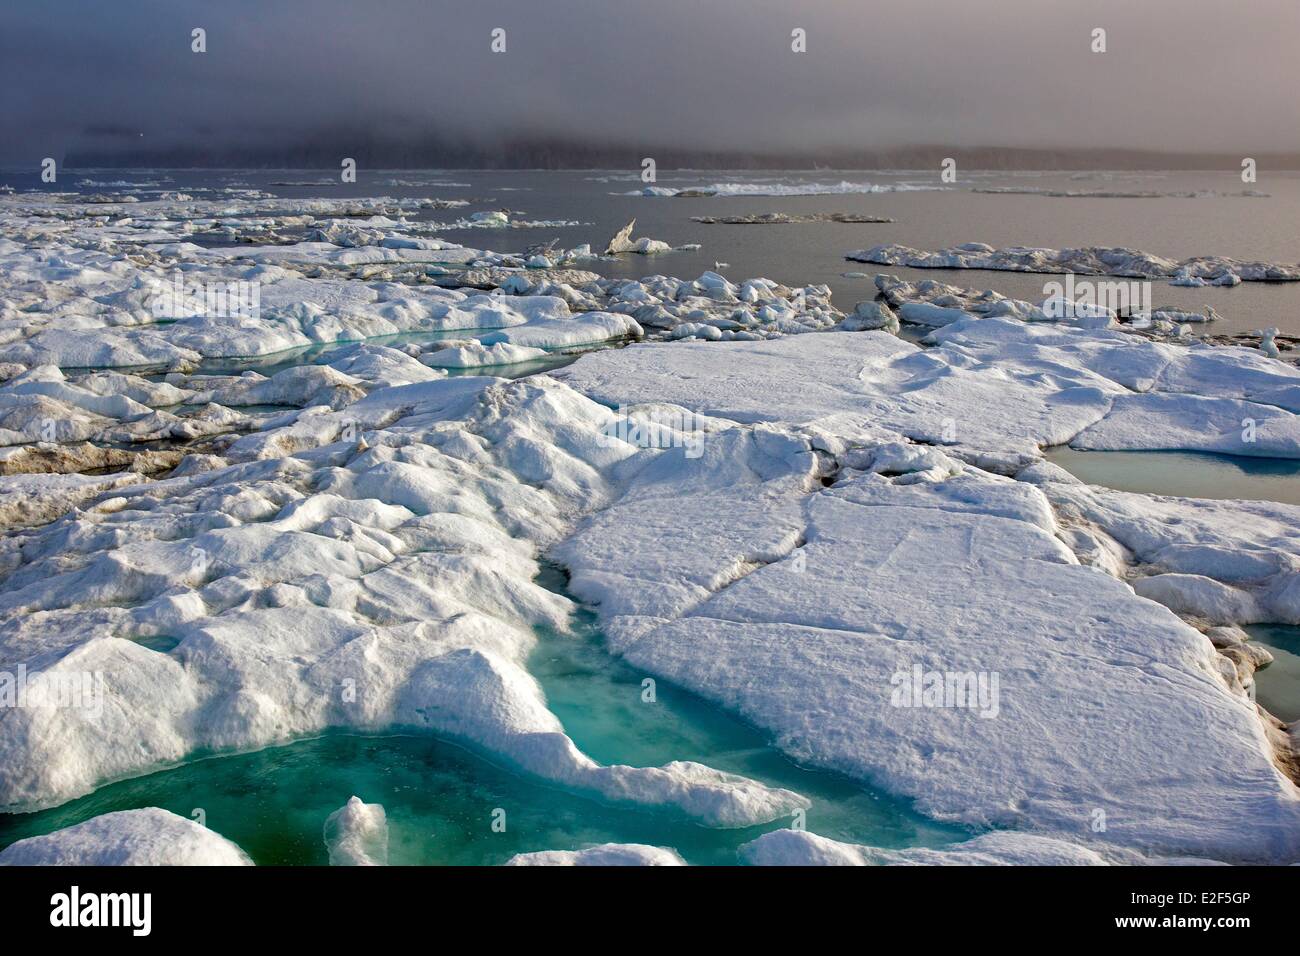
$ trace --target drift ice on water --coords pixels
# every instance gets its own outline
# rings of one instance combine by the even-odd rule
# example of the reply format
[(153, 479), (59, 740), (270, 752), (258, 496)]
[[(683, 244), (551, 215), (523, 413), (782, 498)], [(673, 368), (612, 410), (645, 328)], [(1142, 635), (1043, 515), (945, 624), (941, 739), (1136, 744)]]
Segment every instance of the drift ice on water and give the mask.
[[(837, 771), (974, 832), (947, 848), (884, 850), (779, 830), (748, 842), (747, 863), (1129, 862), (1155, 860), (1300, 861), (1297, 734), (1253, 701), (1254, 654), (1239, 624), (1300, 620), (1300, 508), (1279, 504), (1141, 496), (1086, 486), (1043, 461), (1043, 448), (1174, 449), (1300, 459), (1300, 370), (1262, 350), (1155, 336), (1100, 321), (1044, 321), (1033, 304), (885, 279), (882, 299), (840, 313), (825, 287), (728, 278), (608, 280), (582, 270), (589, 248), (499, 255), (422, 235), (409, 201), (156, 198), (130, 203), (0, 196), (0, 526), (0, 673), (101, 677), (88, 707), (42, 695), (0, 711), (0, 805), (9, 812), (45, 808), (205, 753), (245, 752), (335, 730), (422, 732), (458, 741), (559, 788), (720, 828), (771, 824), (811, 805), (806, 796), (687, 759), (646, 767), (594, 761), (571, 740), (527, 666), (539, 628), (570, 632), (576, 603), (538, 584), (543, 559), (566, 568), (572, 595), (596, 607), (612, 653), (746, 718), (801, 764)], [(156, 809), (109, 814), (5, 849), (0, 862), (248, 862), (241, 850), (199, 825)], [(330, 818), (323, 835), (336, 862), (382, 863), (384, 810), (354, 798)], [(1184, 266), (1138, 255), (1011, 255), (962, 246), (956, 260), (1167, 271)], [(523, 863), (682, 863), (673, 848), (621, 844), (520, 854)], [(187, 315), (186, 284), (257, 282), (258, 301), (224, 316)], [(629, 347), (589, 352), (568, 366), (517, 380), (466, 372), (503, 370), (613, 341)], [(288, 349), (307, 358), (257, 372), (226, 363)], [(1206, 259), (1192, 273), (1269, 279), (1272, 272)], [(891, 335), (900, 320), (930, 326), (924, 347)]]

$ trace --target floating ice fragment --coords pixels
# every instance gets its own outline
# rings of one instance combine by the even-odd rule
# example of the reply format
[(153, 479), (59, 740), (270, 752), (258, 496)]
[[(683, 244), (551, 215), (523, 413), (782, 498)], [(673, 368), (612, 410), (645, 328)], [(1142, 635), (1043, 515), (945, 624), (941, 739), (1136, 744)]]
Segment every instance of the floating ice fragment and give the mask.
[(387, 820), (383, 805), (364, 803), (354, 794), (344, 806), (330, 815), (324, 824), (324, 841), (329, 851), (329, 865), (334, 866), (384, 866), (388, 864), (389, 841)]
[(671, 849), (640, 844), (615, 844), (611, 843), (590, 847), (576, 851), (545, 851), (517, 854), (507, 861), (506, 866), (685, 866), (685, 862), (677, 852)]
[(650, 255), (672, 251), (672, 247), (668, 243), (647, 238), (633, 240), (630, 236), (637, 220), (633, 219), (610, 240), (605, 251), (606, 255), (626, 253), (636, 253)]

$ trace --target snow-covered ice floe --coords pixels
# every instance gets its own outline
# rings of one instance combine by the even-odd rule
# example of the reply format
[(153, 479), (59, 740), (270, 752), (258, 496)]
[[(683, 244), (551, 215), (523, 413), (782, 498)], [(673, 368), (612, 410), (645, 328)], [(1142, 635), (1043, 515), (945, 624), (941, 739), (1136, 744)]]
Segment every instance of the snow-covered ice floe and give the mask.
[(816, 223), (875, 224), (893, 223), (895, 219), (866, 214), (837, 212), (825, 213), (793, 214), (781, 212), (724, 216), (700, 216), (692, 217), (692, 221), (704, 224), (749, 225), (774, 225)]
[(1268, 193), (1252, 189), (1226, 192), (1215, 190), (1121, 190), (1117, 189), (1067, 190), (1035, 187), (1003, 186), (973, 187), (970, 192), (976, 193), (1002, 195), (1035, 195), (1054, 198), (1109, 198), (1132, 199), (1159, 198), (1270, 198)]
[[(425, 224), (400, 218), (401, 201), (303, 201), (298, 207), (262, 200), (231, 206), (213, 201), (136, 203), (129, 213), (63, 197), (7, 197), (0, 201), (0, 354), (0, 366), (190, 370), (205, 362), (243, 360), (333, 344), (415, 334), (496, 330), (549, 322), (548, 342), (599, 343), (601, 335), (640, 337), (640, 314), (652, 331), (709, 325), (721, 339), (762, 337), (829, 328), (843, 317), (830, 306), (827, 287), (788, 288), (761, 278), (736, 284), (712, 272), (692, 281), (656, 276), (640, 281), (605, 279), (576, 267), (594, 258), (587, 245), (565, 250), (549, 244), (522, 255), (497, 254), (418, 234)], [(622, 236), (614, 251), (665, 252), (665, 244)], [(609, 311), (633, 320), (610, 321)], [(563, 325), (574, 331), (553, 335)]]
[(741, 858), (752, 866), (1001, 866), (1018, 865), (1041, 866), (1098, 866), (1112, 862), (1130, 864), (1158, 863), (1164, 865), (1207, 865), (1215, 862), (1199, 858), (1161, 858), (1154, 860), (1135, 854), (1113, 854), (1110, 860), (1095, 851), (1061, 839), (1007, 831), (995, 831), (949, 847), (894, 850), (842, 843), (805, 831), (783, 829), (767, 833), (741, 848)]
[[(1221, 333), (1206, 325), (1223, 317), (1208, 304), (1201, 312), (1155, 306), (1144, 312), (1123, 302), (1128, 297), (1134, 306), (1139, 305), (1129, 289), (1121, 284), (1112, 298), (1118, 299), (1119, 310), (1095, 301), (1096, 295), (1072, 299), (1065, 295), (1053, 295), (1039, 303), (1011, 298), (991, 289), (978, 290), (931, 280), (908, 281), (889, 274), (876, 274), (873, 279), (880, 298), (857, 305), (856, 312), (874, 317), (883, 309), (910, 325), (937, 328), (971, 317), (1001, 317), (1030, 322), (1053, 322), (1078, 328), (1120, 330), (1142, 338), (1191, 344), (1198, 340), (1218, 345), (1253, 345), (1270, 358), (1295, 358), (1293, 350), (1300, 342), (1293, 336), (1284, 337), (1280, 346), (1278, 329), (1272, 328), (1243, 333)], [(845, 330), (861, 330), (852, 318), (839, 326)], [(887, 328), (887, 324), (864, 324), (862, 328)]]
[(886, 244), (845, 254), (847, 260), (887, 265), (934, 269), (978, 269), (983, 270), (1179, 279), (1178, 284), (1234, 284), (1238, 281), (1300, 281), (1300, 265), (1242, 261), (1218, 256), (1203, 256), (1179, 261), (1124, 247), (1090, 247), (1059, 249), (1024, 247), (997, 248), (983, 243), (971, 242), (932, 252), (895, 244)]
[(878, 184), (843, 181), (837, 183), (771, 182), (725, 182), (682, 188), (649, 186), (622, 194), (635, 196), (692, 198), (701, 197), (766, 197), (871, 194), (923, 191), (944, 191), (951, 187), (917, 183)]
[[(555, 374), (609, 403), (669, 402), (745, 423), (768, 421), (807, 425), (850, 416), (865, 428), (892, 429), (915, 441), (949, 445), (976, 460), (1010, 463), (1036, 455), (1039, 447), (1064, 444), (1108, 450), (1175, 449), (1271, 457), (1300, 458), (1300, 371), (1251, 349), (1154, 343), (1119, 332), (1032, 324), (1011, 319), (967, 317), (932, 332), (933, 347), (923, 348), (886, 334), (838, 332), (780, 339), (741, 348), (734, 344), (673, 346), (642, 345), (598, 356)], [(766, 384), (796, 375), (801, 385), (796, 392), (774, 391)], [(1243, 428), (1243, 418), (1253, 419), (1254, 428)], [(793, 370), (815, 367), (816, 375)]]
[(685, 862), (677, 852), (671, 849), (639, 844), (605, 844), (574, 851), (541, 851), (516, 855), (506, 862), (506, 866), (683, 866)]
[(43, 865), (89, 866), (158, 865), (239, 866), (252, 865), (252, 861), (239, 847), (202, 825), (157, 807), (103, 814), (81, 823), (46, 835), (21, 840), (0, 851), (0, 865), (22, 866)]
[[(1, 656), (8, 670), (103, 674), (93, 706), (61, 708), (55, 700), (0, 715), (0, 800), (9, 809), (60, 803), (104, 783), (177, 762), (197, 749), (246, 751), (329, 729), (417, 728), (465, 740), (546, 779), (611, 799), (671, 807), (711, 825), (737, 826), (770, 820), (807, 803), (802, 797), (687, 761), (654, 768), (598, 765), (573, 746), (524, 667), (536, 625), (567, 629), (571, 603), (535, 584), (537, 548), (559, 535), (568, 517), (607, 495), (601, 471), (636, 451), (599, 440), (615, 414), (547, 380), (513, 384), (489, 378), (458, 378), (380, 389), (340, 411), (315, 407), (234, 443), (225, 453), (226, 466), (121, 489), (50, 524), (4, 539)], [(152, 634), (175, 637), (176, 648), (162, 654), (140, 642)]]
[[(646, 255), (653, 255), (673, 251), (674, 247), (663, 241), (646, 238), (632, 239), (632, 233), (636, 222), (634, 218), (611, 238), (605, 251), (605, 255), (614, 255), (626, 253), (636, 253)], [(698, 248), (697, 245), (689, 248)]]
[[(1222, 406), (1239, 421), (1239, 395), (1265, 391), (1271, 401), (1294, 401), (1300, 372), (1243, 350), (1180, 350), (1111, 333), (1053, 329), (990, 318), (954, 326), (948, 343), (925, 352), (882, 333), (809, 335), (761, 344), (645, 346), (589, 356), (556, 375), (606, 404), (672, 403), (715, 421), (698, 458), (668, 454), (639, 474), (617, 502), (589, 518), (551, 553), (570, 570), (573, 593), (598, 604), (611, 649), (744, 715), (802, 761), (839, 770), (915, 800), (919, 809), (940, 819), (1029, 831), (1086, 845), (1103, 856), (1116, 850), (1239, 861), (1294, 860), (1300, 853), (1300, 815), (1293, 744), (1284, 728), (1256, 709), (1234, 670), (1204, 633), (1129, 585), (1120, 560), (1083, 560), (1106, 550), (1102, 536), (1058, 515), (1054, 491), (1008, 476), (1033, 465), (1038, 445), (1061, 443), (1105, 419), (1114, 403), (1146, 395)], [(1265, 538), (1253, 563), (1221, 552), (1173, 548), (1185, 567), (1292, 595), (1300, 586), (1300, 562)], [(1157, 420), (1146, 427), (1147, 447), (1175, 445)], [(948, 451), (933, 446), (945, 418), (956, 430)], [(952, 704), (952, 681), (970, 691), (966, 706)], [(773, 392), (770, 382), (799, 379), (799, 390)], [(1289, 429), (1295, 414), (1263, 404)], [(1157, 537), (1166, 523), (1151, 519), (1142, 528)], [(1290, 508), (1275, 506), (1275, 536)], [(1000, 364), (980, 359), (984, 347), (997, 349)], [(1287, 437), (1276, 450), (1300, 453)]]

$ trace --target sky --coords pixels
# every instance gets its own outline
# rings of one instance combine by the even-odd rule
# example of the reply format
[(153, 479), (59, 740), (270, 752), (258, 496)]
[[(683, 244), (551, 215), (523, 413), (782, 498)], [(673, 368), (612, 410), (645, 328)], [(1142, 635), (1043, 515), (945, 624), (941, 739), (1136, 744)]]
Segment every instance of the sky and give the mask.
[[(1300, 0), (943, 0), (301, 0), (6, 0), (0, 7), (0, 162), (27, 162), (81, 148), (289, 148), (306, 140), (340, 145), (364, 135), (396, 142), (431, 137), (487, 145), (528, 137), (601, 144), (645, 144), (752, 152), (908, 146), (1090, 148), (1236, 153), (1300, 152)], [(191, 30), (205, 29), (207, 52), (192, 52)], [(492, 53), (491, 30), (505, 29), (505, 53)], [(790, 49), (795, 28), (806, 31), (806, 53)], [(1106, 52), (1092, 52), (1096, 28), (1105, 29)]]

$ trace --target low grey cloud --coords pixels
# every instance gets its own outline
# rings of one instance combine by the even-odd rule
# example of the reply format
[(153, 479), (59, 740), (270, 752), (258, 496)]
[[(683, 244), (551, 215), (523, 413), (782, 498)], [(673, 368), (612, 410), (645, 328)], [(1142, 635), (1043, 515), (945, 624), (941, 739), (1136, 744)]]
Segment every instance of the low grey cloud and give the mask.
[[(602, 0), (480, 0), (470, 3), (435, 0), (198, 1), (194, 0), (78, 0), (57, 4), (21, 0), (0, 10), (0, 161), (20, 161), (82, 149), (211, 147), (293, 150), (300, 144), (346, 144), (354, 137), (393, 142), (435, 139), (486, 146), (525, 138), (755, 152), (847, 148), (877, 149), (913, 144), (1251, 153), (1300, 150), (1300, 104), (1295, 46), (1300, 34), (1300, 5), (1293, 0), (1258, 0), (1234, 9), (1216, 0), (983, 0), (913, 0), (886, 5), (854, 0)], [(191, 52), (191, 29), (206, 29), (207, 53)], [(791, 29), (807, 31), (807, 53), (791, 51)], [(506, 53), (491, 52), (490, 30), (506, 30)], [(1106, 29), (1106, 53), (1091, 52), (1093, 28)]]

